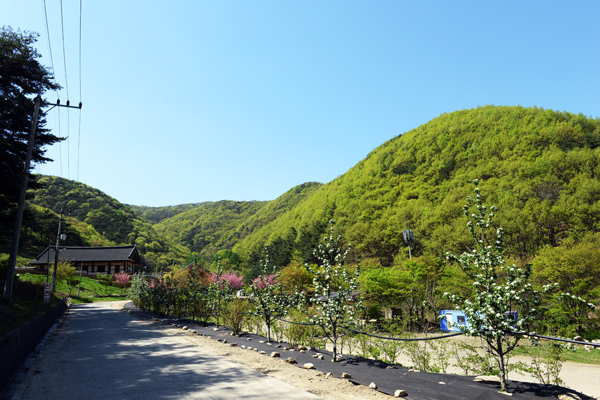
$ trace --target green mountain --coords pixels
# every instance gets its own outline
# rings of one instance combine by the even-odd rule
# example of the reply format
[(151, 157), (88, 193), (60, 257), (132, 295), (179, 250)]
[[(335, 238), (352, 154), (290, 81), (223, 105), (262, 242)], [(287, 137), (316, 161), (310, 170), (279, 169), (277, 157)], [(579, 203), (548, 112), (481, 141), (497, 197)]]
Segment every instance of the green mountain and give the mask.
[(195, 203), (172, 206), (154, 207), (130, 205), (126, 205), (133, 210), (135, 214), (146, 220), (152, 224), (155, 224), (181, 213), (208, 203), (210, 202), (204, 202), (202, 203)]
[[(211, 203), (205, 203), (166, 219), (154, 225), (156, 231), (177, 243), (187, 247), (193, 252), (203, 257), (210, 259), (220, 250), (231, 249), (242, 240), (260, 230), (268, 232), (271, 225), (282, 215), (291, 210), (299, 203), (311, 195), (321, 184), (314, 182), (300, 185), (291, 189), (275, 200), (262, 202), (256, 201), (249, 202), (223, 201)], [(265, 241), (259, 236), (253, 236), (258, 238), (260, 246), (264, 245)]]
[[(64, 213), (69, 216), (71, 220), (77, 220), (89, 225), (102, 235), (105, 240), (118, 245), (125, 244), (136, 244), (144, 260), (145, 265), (153, 267), (158, 263), (164, 266), (181, 263), (189, 251), (183, 247), (175, 245), (156, 232), (150, 223), (137, 216), (131, 208), (123, 204), (99, 190), (79, 182), (52, 176), (41, 176), (38, 180), (42, 188), (32, 192), (33, 196), (29, 203), (37, 206), (49, 209), (56, 213), (60, 213), (61, 205), (64, 204)], [(97, 240), (90, 245), (100, 244)]]
[(486, 204), (496, 204), (500, 209), (496, 221), (506, 232), (508, 255), (522, 262), (530, 261), (542, 247), (560, 245), (563, 240), (569, 237), (579, 240), (589, 233), (597, 233), (600, 229), (600, 119), (536, 108), (487, 106), (443, 115), (411, 131), (390, 140), (374, 150), (348, 172), (329, 183), (318, 187), (305, 199), (270, 223), (246, 236), (232, 249), (243, 254), (255, 249), (257, 243), (288, 239), (290, 232), (296, 232), (295, 249), (302, 250), (329, 218), (338, 220), (337, 229), (364, 256), (378, 259), (383, 266), (408, 257), (408, 250), (401, 236), (406, 226), (414, 231), (416, 238), (413, 254), (443, 256), (446, 251), (460, 252), (468, 249), (469, 242), (462, 212), (465, 197), (471, 194), (473, 179), (480, 178)]
[(401, 236), (406, 226), (416, 235), (412, 255), (443, 256), (447, 250), (457, 253), (468, 249), (469, 241), (462, 212), (465, 197), (472, 193), (472, 179), (479, 178), (485, 203), (499, 206), (496, 223), (505, 229), (507, 255), (521, 263), (532, 261), (545, 247), (558, 248), (564, 243), (595, 242), (588, 235), (600, 235), (600, 119), (538, 108), (486, 106), (442, 115), (419, 127), (384, 143), (344, 174), (327, 184), (307, 183), (291, 189), (275, 200), (266, 202), (224, 201), (155, 208), (127, 206), (89, 186), (55, 177), (41, 177), (40, 182), (46, 189), (38, 190), (32, 203), (59, 212), (61, 200), (76, 219), (90, 225), (108, 240), (117, 243), (136, 243), (145, 256), (164, 266), (181, 261), (190, 251), (210, 261), (218, 251), (228, 251), (233, 261), (239, 254), (244, 261), (239, 269), (248, 272), (262, 255), (264, 244), (271, 244), (271, 259), (280, 265), (286, 265), (294, 256), (310, 263), (312, 252), (325, 232), (330, 219), (337, 220), (337, 232), (363, 256), (388, 267), (408, 258), (408, 249)]

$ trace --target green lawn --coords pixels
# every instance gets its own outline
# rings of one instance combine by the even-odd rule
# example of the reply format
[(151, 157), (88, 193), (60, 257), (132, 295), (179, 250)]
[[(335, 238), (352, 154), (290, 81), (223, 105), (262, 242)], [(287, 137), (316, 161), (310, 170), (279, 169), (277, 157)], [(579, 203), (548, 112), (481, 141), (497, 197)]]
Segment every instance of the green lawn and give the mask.
[[(594, 348), (590, 351), (583, 348), (583, 346), (576, 345), (576, 351), (564, 350), (562, 354), (564, 361), (569, 361), (573, 362), (600, 365), (600, 350)], [(532, 346), (528, 344), (525, 344), (514, 349), (512, 353), (514, 355), (527, 355), (527, 354), (523, 347), (528, 347), (529, 351), (533, 354), (537, 354), (538, 350), (537, 348), (532, 348)], [(545, 355), (546, 353), (545, 349), (539, 349), (542, 355)]]
[[(77, 296), (78, 286), (70, 287), (64, 282), (57, 282), (56, 292), (68, 294), (72, 299), (72, 303), (76, 304), (81, 303), (87, 303), (105, 301), (111, 301), (124, 300), (128, 298), (127, 289), (122, 289), (119, 287), (110, 286), (105, 286), (96, 280), (88, 277), (83, 276), (81, 279), (81, 283), (80, 296)], [(41, 284), (46, 283), (46, 276), (26, 273), (19, 276), (20, 280)], [(123, 295), (118, 297), (91, 297), (96, 295)]]

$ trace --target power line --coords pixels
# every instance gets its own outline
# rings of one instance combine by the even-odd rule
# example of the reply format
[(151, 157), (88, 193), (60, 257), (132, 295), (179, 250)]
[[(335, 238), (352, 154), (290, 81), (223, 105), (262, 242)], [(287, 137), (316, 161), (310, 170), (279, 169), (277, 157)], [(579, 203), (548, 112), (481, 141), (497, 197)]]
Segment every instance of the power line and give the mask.
[(67, 73), (66, 54), (65, 45), (64, 28), (63, 9), (63, 4), (62, 0), (60, 1), (61, 11), (61, 26), (62, 34), (63, 56), (64, 65), (65, 79), (65, 83), (67, 94), (67, 99), (68, 101), (70, 97), (69, 94), (68, 82)]
[[(82, 85), (81, 62), (82, 58), (81, 54), (82, 38), (82, 0), (80, 0), (79, 33), (79, 99), (82, 103)], [(78, 141), (77, 146), (77, 181), (79, 181), (79, 173), (80, 151), (81, 125), (81, 109), (79, 112)]]
[(47, 36), (47, 40), (49, 51), (51, 61), (52, 71), (53, 76), (55, 80), (55, 70), (53, 61), (53, 57), (50, 37), (48, 20), (46, 4), (46, 0), (43, 0), (43, 5), (44, 15), (46, 27)]

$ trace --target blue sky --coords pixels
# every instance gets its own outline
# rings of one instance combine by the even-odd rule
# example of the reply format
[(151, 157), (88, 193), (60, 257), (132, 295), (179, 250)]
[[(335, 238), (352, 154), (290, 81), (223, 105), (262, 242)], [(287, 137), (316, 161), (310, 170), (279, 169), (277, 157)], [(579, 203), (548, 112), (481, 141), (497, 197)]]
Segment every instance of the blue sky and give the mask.
[(48, 127), (69, 140), (47, 150), (54, 162), (36, 167), (38, 172), (80, 181), (103, 191), (124, 203), (152, 206), (223, 200), (273, 200), (294, 186), (311, 181), (326, 183), (343, 174), (381, 144), (444, 113), (490, 104), (534, 106), (600, 117), (600, 29), (596, 20), (600, 12), (600, 1), (559, 2), (555, 1), (452, 2), (356, 1), (83, 1), (81, 70), (79, 74), (79, 1), (63, 1), (65, 48), (63, 57), (60, 1), (46, 0), (52, 57), (50, 61), (43, 0), (0, 0), (0, 24), (41, 33), (37, 45), (44, 65), (54, 67), (56, 78), (64, 90), (46, 95), (49, 100), (83, 102), (79, 134), (79, 110), (52, 110), (48, 116)]

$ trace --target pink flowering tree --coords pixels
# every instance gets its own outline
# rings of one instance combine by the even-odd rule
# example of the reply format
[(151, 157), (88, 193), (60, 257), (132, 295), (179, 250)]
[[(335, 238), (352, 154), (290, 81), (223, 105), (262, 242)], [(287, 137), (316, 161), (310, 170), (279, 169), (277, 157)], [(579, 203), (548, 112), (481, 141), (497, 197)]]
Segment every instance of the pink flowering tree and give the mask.
[(117, 284), (121, 286), (121, 292), (122, 294), (122, 289), (126, 287), (130, 280), (130, 275), (129, 275), (124, 272), (120, 272), (122, 273), (115, 274), (114, 277), (117, 283)]
[(279, 283), (278, 276), (277, 274), (271, 274), (267, 276), (266, 275), (260, 276), (252, 280), (252, 285), (259, 289), (264, 289), (268, 286), (273, 285)]
[(221, 287), (225, 286), (225, 282), (229, 282), (229, 285), (232, 289), (237, 290), (243, 287), (244, 285), (242, 276), (238, 276), (234, 273), (228, 273), (217, 275), (217, 273), (213, 272), (210, 277), (211, 281), (214, 283), (220, 283)]

